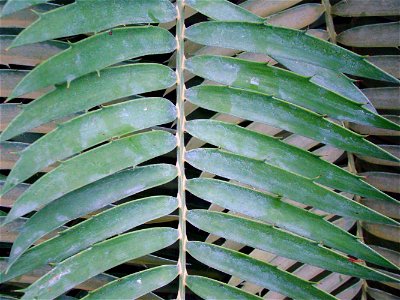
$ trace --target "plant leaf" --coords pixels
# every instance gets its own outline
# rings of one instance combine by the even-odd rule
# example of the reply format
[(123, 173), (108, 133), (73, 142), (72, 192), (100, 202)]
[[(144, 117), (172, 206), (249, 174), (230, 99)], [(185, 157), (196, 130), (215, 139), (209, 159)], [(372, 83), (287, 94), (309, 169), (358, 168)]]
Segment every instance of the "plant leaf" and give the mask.
[[(312, 76), (311, 81), (347, 97), (348, 98), (361, 103), (369, 103), (368, 99), (363, 94), (352, 82), (352, 81), (342, 74), (331, 70), (314, 65), (299, 62), (299, 60), (288, 59), (280, 58), (274, 55), (274, 59), (277, 60), (286, 67), (293, 71), (305, 76)], [(307, 3), (281, 12), (267, 18), (267, 22), (272, 25), (294, 28), (302, 28), (307, 26), (316, 21), (324, 12), (324, 7), (322, 4), (312, 3)], [(203, 11), (204, 14), (218, 21), (230, 21), (223, 19), (228, 15), (231, 21), (250, 21), (245, 19), (245, 17), (239, 14), (219, 13), (224, 10), (222, 8), (208, 11)], [(205, 1), (210, 7), (217, 1)], [(370, 109), (376, 112), (371, 105)], [(195, 7), (199, 12), (199, 9)]]
[(208, 300), (215, 299), (232, 299), (251, 300), (261, 300), (262, 298), (255, 295), (250, 294), (240, 289), (218, 281), (204, 277), (200, 276), (189, 275), (186, 279), (187, 286), (196, 294), (204, 299)]
[[(364, 196), (384, 200), (399, 204), (396, 200), (363, 181), (357, 176), (324, 160), (317, 156), (309, 152), (302, 149), (283, 142), (276, 138), (243, 128), (233, 124), (212, 120), (204, 120), (199, 119), (186, 122), (186, 130), (193, 136), (206, 142), (222, 148), (231, 152), (259, 160), (314, 180), (314, 181), (330, 187), (344, 191), (355, 193)], [(278, 112), (275, 108), (273, 112)], [(290, 120), (286, 119), (288, 124)]]
[(265, 94), (290, 102), (317, 112), (341, 120), (351, 121), (358, 123), (391, 129), (400, 130), (398, 125), (393, 123), (374, 113), (362, 107), (362, 105), (324, 88), (310, 81), (310, 79), (279, 68), (268, 66), (262, 63), (248, 61), (235, 58), (205, 55), (194, 57), (188, 59), (185, 66), (191, 72), (197, 75), (210, 80), (231, 86)]
[(88, 300), (91, 299), (135, 299), (163, 286), (169, 283), (178, 276), (178, 270), (177, 266), (161, 266), (139, 272), (116, 280), (96, 290), (89, 292), (89, 294), (82, 299)]
[(144, 23), (162, 23), (170, 21), (176, 18), (176, 10), (173, 4), (167, 0), (110, 0), (106, 1), (88, 0), (77, 1), (69, 5), (65, 5), (59, 8), (40, 15), (40, 18), (20, 33), (13, 42), (11, 47), (15, 47), (23, 45), (67, 36), (71, 36), (89, 32), (97, 32), (120, 25)]
[(166, 88), (172, 85), (176, 82), (175, 72), (171, 69), (165, 66), (157, 64), (132, 64), (130, 65), (107, 68), (101, 72), (100, 78), (94, 73), (87, 75), (74, 81), (69, 88), (65, 85), (57, 86), (55, 90), (48, 93), (28, 104), (23, 106), (23, 110), (10, 124), (0, 136), (0, 141), (4, 141), (33, 128), (46, 123), (72, 114), (81, 111), (87, 110), (98, 105), (117, 99), (137, 94), (149, 92)]
[(107, 106), (99, 110), (94, 111), (71, 120), (58, 126), (55, 130), (47, 134), (35, 142), (22, 152), (19, 159), (11, 171), (3, 188), (3, 193), (8, 191), (17, 184), (22, 182), (41, 170), (55, 162), (64, 159), (111, 138), (120, 136), (153, 126), (172, 122), (176, 117), (176, 113), (175, 106), (168, 100), (161, 98), (141, 98), (143, 99), (133, 100), (114, 105)]
[(135, 135), (115, 141), (86, 152), (67, 161), (35, 182), (25, 193), (18, 198), (8, 215), (4, 223), (10, 222), (16, 218), (37, 209), (74, 190), (112, 174), (125, 168), (133, 166), (150, 159), (166, 153), (174, 149), (176, 145), (175, 137), (171, 134), (163, 131), (154, 131)]
[(196, 259), (214, 268), (232, 275), (240, 277), (241, 279), (249, 281), (262, 286), (268, 289), (276, 291), (295, 299), (336, 299), (336, 298), (318, 289), (308, 282), (292, 275), (275, 267), (261, 261), (252, 258), (247, 255), (210, 244), (199, 242), (189, 242), (187, 245), (188, 252)]
[(10, 261), (15, 261), (30, 246), (36, 241), (47, 234), (70, 221), (100, 209), (111, 203), (153, 187), (157, 186), (170, 181), (177, 176), (177, 171), (175, 167), (171, 165), (161, 164), (134, 168), (122, 171), (104, 178), (65, 195), (49, 204), (29, 218), (14, 242), (10, 254)]
[(226, 113), (231, 115), (249, 120), (263, 123), (305, 136), (321, 142), (333, 145), (338, 148), (343, 149), (357, 153), (383, 158), (394, 161), (399, 161), (399, 159), (368, 141), (363, 138), (362, 136), (334, 123), (319, 115), (297, 106), (268, 95), (222, 86), (204, 86), (192, 87), (186, 91), (186, 99), (192, 103), (207, 109), (222, 113)]
[(272, 193), (283, 196), (298, 202), (318, 208), (327, 212), (349, 217), (355, 219), (365, 220), (374, 223), (397, 225), (397, 222), (378, 213), (358, 203), (316, 184), (311, 180), (268, 164), (264, 162), (252, 159), (215, 149), (196, 149), (186, 153), (186, 161), (196, 168), (205, 171), (250, 185), (263, 190), (267, 190)]
[(304, 76), (312, 77), (310, 81), (327, 89), (335, 92), (349, 99), (362, 104), (367, 104), (367, 108), (376, 113), (376, 111), (367, 98), (361, 91), (358, 87), (354, 85), (353, 81), (346, 76), (340, 73), (324, 68), (313, 65), (301, 63), (294, 60), (287, 59), (283, 59), (278, 57), (273, 58), (292, 71)]
[[(176, 198), (167, 196), (155, 196), (126, 203), (105, 211), (60, 233), (60, 235), (54, 238), (40, 244), (30, 249), (14, 262), (10, 261), (7, 272), (3, 274), (1, 279), (3, 282), (33, 270), (36, 268), (48, 263), (57, 263), (89, 247), (93, 244), (115, 235), (120, 234), (153, 219), (169, 214), (178, 207)], [(124, 218), (125, 222), (119, 222)], [(134, 214), (135, 218), (131, 218)], [(149, 253), (145, 253), (139, 257)], [(96, 232), (96, 234), (91, 233)]]
[(141, 26), (139, 27), (130, 27), (114, 29), (112, 35), (107, 32), (100, 33), (71, 45), (71, 47), (46, 61), (30, 72), (17, 86), (13, 91), (8, 100), (15, 98), (44, 87), (65, 82), (70, 82), (75, 79), (86, 74), (99, 70), (116, 63), (132, 58), (150, 54), (168, 53), (174, 50), (176, 46), (174, 37), (167, 30), (151, 26)]
[(397, 269), (397, 267), (364, 244), (352, 235), (315, 214), (292, 205), (283, 201), (279, 198), (219, 180), (200, 178), (187, 180), (187, 188), (189, 192), (202, 199), (238, 213), (244, 214), (287, 230), (333, 248), (385, 267)]
[(212, 212), (205, 210), (189, 210), (187, 218), (190, 223), (200, 229), (208, 232), (242, 244), (278, 255), (332, 271), (371, 280), (382, 281), (391, 281), (396, 282), (398, 280), (359, 264), (354, 263), (350, 261), (346, 257), (328, 249), (316, 243), (281, 230), (269, 225), (239, 217), (217, 212)]
[[(177, 230), (170, 228), (153, 228), (133, 232), (122, 235), (97, 244), (90, 248), (60, 263), (51, 271), (24, 290), (25, 293), (22, 299), (46, 298), (54, 298), (69, 290), (78, 284), (93, 276), (129, 260), (145, 255), (169, 246), (177, 240), (178, 236)], [(82, 268), (83, 263), (86, 267)]]
[(371, 64), (363, 57), (350, 51), (315, 37), (309, 35), (302, 31), (280, 27), (261, 24), (238, 22), (226, 22), (214, 21), (198, 23), (189, 27), (185, 33), (186, 38), (192, 41), (203, 45), (220, 47), (267, 54), (273, 57), (277, 56), (289, 59), (295, 58), (301, 62), (312, 64), (339, 72), (346, 73), (352, 75), (398, 83), (397, 79)]

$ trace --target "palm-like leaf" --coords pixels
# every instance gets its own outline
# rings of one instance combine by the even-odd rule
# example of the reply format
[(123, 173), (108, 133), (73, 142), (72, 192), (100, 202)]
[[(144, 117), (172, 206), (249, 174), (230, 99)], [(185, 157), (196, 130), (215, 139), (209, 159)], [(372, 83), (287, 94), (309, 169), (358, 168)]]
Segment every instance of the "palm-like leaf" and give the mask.
[[(352, 255), (379, 266), (396, 270), (394, 264), (347, 232), (346, 221), (343, 229), (320, 216), (327, 213), (369, 222), (370, 226), (399, 226), (397, 221), (350, 199), (334, 190), (353, 193), (398, 208), (398, 201), (363, 180), (308, 151), (292, 145), (322, 143), (328, 144), (319, 152), (338, 150), (339, 156), (343, 150), (397, 164), (399, 160), (390, 148), (379, 147), (333, 120), (350, 121), (357, 125), (379, 127), (383, 130), (398, 131), (398, 124), (372, 111), (368, 100), (345, 74), (399, 83), (397, 79), (357, 54), (300, 31), (271, 25), (285, 25), (285, 17), (306, 13), (307, 19), (292, 25), (299, 28), (316, 20), (324, 10), (324, 5), (301, 5), (280, 13), (300, 1), (283, 1), (275, 6), (263, 5), (260, 15), (251, 13), (264, 1), (247, 1), (240, 7), (224, 0), (207, 1), (199, 0), (177, 1), (176, 8), (167, 0), (149, 1), (134, 0), (112, 1), (80, 0), (43, 14), (16, 37), (2, 36), (11, 54), (4, 58), (5, 64), (13, 64), (28, 56), (25, 65), (36, 66), (31, 72), (7, 72), (8, 76), (20, 76), (7, 86), (16, 87), (4, 94), (10, 100), (22, 97), (37, 98), (23, 108), (2, 133), (0, 139), (8, 149), (20, 149), (19, 158), (10, 157), (13, 168), (2, 184), (2, 194), (10, 199), (11, 211), (1, 219), (4, 229), (19, 221), (9, 259), (1, 278), (2, 282), (15, 280), (19, 276), (43, 268), (50, 263), (54, 267), (25, 289), (23, 298), (55, 298), (97, 276), (109, 276), (84, 299), (155, 297), (151, 292), (179, 278), (178, 298), (185, 298), (185, 285), (202, 298), (259, 299), (251, 284), (270, 290), (267, 296), (275, 292), (294, 298), (336, 298), (329, 293), (334, 288), (335, 273), (318, 286), (302, 277), (301, 271), (311, 274), (321, 269), (370, 280), (398, 282), (394, 277), (349, 259), (346, 255)], [(208, 276), (196, 276), (186, 262), (186, 252), (199, 262), (233, 276), (227, 285)], [(178, 197), (157, 195), (126, 202), (121, 199), (169, 182), (178, 177)], [(126, 262), (157, 266), (116, 279), (103, 272)], [(147, 55), (170, 53), (176, 49), (176, 72), (164, 65), (130, 60)], [(226, 239), (222, 246), (193, 240), (186, 228), (187, 222), (208, 233)], [(215, 20), (196, 24), (184, 30), (185, 5)], [(136, 95), (170, 88), (176, 83), (176, 108), (168, 99)], [(28, 131), (48, 133), (30, 144), (4, 142)], [(179, 254), (177, 262), (150, 254), (170, 246), (179, 240)], [(187, 208), (195, 196), (221, 207), (220, 212)], [(209, 120), (201, 119), (185, 120), (187, 115), (199, 107), (218, 113)], [(3, 16), (45, 1), (28, 1), (23, 5), (11, 0), (4, 7)], [(191, 178), (185, 162), (198, 169), (226, 179)], [(186, 149), (185, 134), (202, 141), (198, 146), (208, 143), (220, 148)], [(249, 60), (257, 57), (248, 52), (261, 54), (261, 60), (273, 59), (293, 72)], [(207, 80), (200, 86), (185, 89), (188, 72)], [(91, 32), (93, 36), (68, 44), (51, 40)], [(167, 222), (176, 218), (166, 216), (178, 209), (178, 228), (155, 226), (154, 222)], [(153, 163), (176, 148), (176, 165)], [(171, 22), (176, 23), (176, 38), (164, 28), (141, 24)], [(308, 264), (292, 273), (276, 267), (297, 261)], [(283, 131), (293, 133), (292, 138), (282, 141), (270, 136)], [(2, 111), (17, 114), (19, 108), (12, 104), (2, 104)], [(30, 185), (22, 183), (38, 172), (49, 171)], [(158, 127), (176, 121), (175, 137), (168, 128)], [(61, 228), (61, 232), (39, 244), (40, 239)], [(236, 278), (245, 281), (244, 290), (234, 287)], [(64, 229), (63, 225), (79, 218), (87, 219)], [(239, 252), (245, 245), (255, 249), (249, 254)], [(236, 125), (246, 120), (253, 122), (246, 129)], [(62, 124), (43, 129), (51, 120)], [(221, 56), (241, 53), (241, 59)], [(190, 42), (204, 45), (190, 48)], [(276, 255), (284, 257), (281, 263)], [(192, 139), (190, 148), (197, 143)]]

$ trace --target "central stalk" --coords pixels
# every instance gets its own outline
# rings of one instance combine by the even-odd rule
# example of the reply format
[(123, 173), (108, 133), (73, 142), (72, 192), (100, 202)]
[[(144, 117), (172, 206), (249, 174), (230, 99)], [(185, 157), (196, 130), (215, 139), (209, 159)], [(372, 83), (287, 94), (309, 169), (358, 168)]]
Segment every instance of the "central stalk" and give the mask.
[(177, 86), (176, 90), (177, 94), (176, 104), (177, 110), (177, 131), (176, 135), (177, 141), (177, 158), (178, 180), (178, 194), (177, 196), (179, 204), (179, 228), (178, 228), (180, 237), (179, 246), (179, 258), (178, 262), (179, 272), (179, 289), (177, 299), (185, 299), (185, 289), (187, 272), (186, 271), (186, 244), (187, 240), (186, 233), (186, 206), (185, 195), (186, 181), (184, 165), (185, 155), (185, 143), (184, 139), (185, 125), (184, 101), (185, 97), (184, 65), (185, 61), (184, 48), (184, 32), (185, 28), (184, 21), (184, 0), (177, 0), (177, 18), (176, 33), (177, 47), (176, 64)]

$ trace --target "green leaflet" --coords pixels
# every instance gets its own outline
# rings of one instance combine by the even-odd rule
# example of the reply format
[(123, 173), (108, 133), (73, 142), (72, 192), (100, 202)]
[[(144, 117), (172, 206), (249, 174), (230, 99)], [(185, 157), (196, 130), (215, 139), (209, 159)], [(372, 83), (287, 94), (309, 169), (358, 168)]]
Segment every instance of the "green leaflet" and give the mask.
[(398, 225), (397, 222), (358, 203), (316, 184), (310, 179), (295, 174), (273, 166), (263, 162), (215, 149), (198, 149), (187, 152), (185, 157), (187, 162), (198, 169), (244, 183), (263, 190), (267, 190), (272, 193), (318, 208), (324, 211), (356, 219), (377, 223), (394, 225)]
[(348, 50), (307, 34), (303, 31), (280, 27), (270, 26), (272, 25), (240, 22), (223, 22), (215, 21), (198, 23), (189, 27), (185, 33), (186, 38), (196, 43), (211, 46), (234, 49), (265, 54), (291, 59), (295, 58), (299, 61), (308, 64), (312, 64), (335, 71), (352, 75), (398, 83), (399, 80), (368, 62), (365, 58)]
[(81, 78), (75, 79), (69, 88), (66, 84), (57, 86), (55, 90), (48, 93), (28, 104), (23, 106), (23, 111), (14, 119), (0, 136), (0, 141), (4, 141), (33, 128), (46, 123), (69, 115), (77, 112), (87, 110), (98, 105), (117, 99), (137, 94), (144, 93), (167, 88), (173, 85), (176, 81), (175, 71), (165, 66), (157, 64), (132, 64), (129, 65), (107, 68), (101, 71), (100, 77), (95, 73), (89, 74)]
[[(142, 266), (149, 266), (172, 265), (176, 265), (177, 261), (149, 254), (135, 259), (130, 261), (126, 263), (127, 265)], [(18, 218), (15, 222), (6, 225), (2, 230), (3, 232), (8, 230), (12, 231), (12, 235), (18, 233), (24, 225), (30, 219), (26, 218)], [(4, 273), (10, 261), (8, 257), (0, 257), (0, 282), (2, 282)], [(34, 274), (39, 274), (49, 268), (49, 267), (45, 265), (41, 266), (34, 266), (38, 267), (34, 270), (27, 273)], [(54, 237), (62, 231), (69, 228), (65, 226), (61, 226), (63, 227), (58, 228), (57, 232), (52, 232), (49, 238)], [(0, 237), (3, 241), (7, 240), (11, 240), (12, 236), (10, 239), (1, 235)], [(10, 281), (13, 282), (19, 282), (18, 278), (11, 278)], [(0, 220), (4, 220), (6, 213), (0, 216)], [(103, 274), (99, 276), (110, 277), (108, 276), (114, 277), (110, 275)], [(147, 222), (150, 223), (157, 220), (151, 220)], [(106, 282), (110, 282), (112, 280), (106, 280)], [(160, 217), (161, 220), (164, 217)], [(49, 264), (52, 265), (51, 261)], [(6, 226), (8, 228), (5, 230)], [(95, 281), (97, 280), (93, 278)], [(165, 217), (169, 216), (164, 216)]]
[(176, 18), (176, 11), (174, 6), (169, 0), (109, 0), (105, 1), (91, 0), (78, 0), (77, 2), (70, 4), (40, 15), (40, 18), (20, 33), (14, 41), (12, 47), (68, 36), (91, 32), (97, 32), (120, 25), (143, 23), (162, 23), (171, 21)]
[(158, 27), (148, 26), (141, 26), (139, 27), (130, 27), (114, 29), (112, 35), (107, 32), (100, 33), (76, 43), (72, 44), (70, 48), (49, 59), (31, 71), (17, 86), (13, 91), (8, 100), (12, 99), (44, 87), (65, 82), (69, 83), (73, 80), (84, 75), (128, 59), (151, 54), (169, 53), (175, 49), (176, 45), (174, 37), (166, 30)]
[(299, 278), (285, 271), (278, 270), (278, 268), (258, 260), (254, 259), (249, 256), (236, 251), (226, 249), (222, 247), (200, 242), (189, 242), (187, 245), (188, 252), (196, 259), (213, 268), (266, 288), (280, 293), (295, 299), (336, 299), (336, 298), (315, 287), (309, 282)]
[(226, 182), (220, 180), (200, 178), (187, 180), (187, 187), (188, 191), (200, 198), (238, 213), (241, 213), (279, 227), (323, 244), (362, 259), (385, 267), (397, 269), (396, 266), (364, 244), (352, 235), (315, 214), (289, 204), (276, 197), (271, 196), (254, 190), (242, 187)]
[[(62, 232), (57, 236), (30, 249), (11, 265), (8, 266), (7, 274), (2, 274), (1, 282), (4, 282), (13, 278), (31, 271), (38, 267), (48, 263), (57, 263), (89, 247), (93, 244), (115, 235), (120, 234), (124, 232), (151, 220), (167, 215), (176, 209), (178, 204), (176, 198), (168, 196), (156, 196), (126, 203), (105, 211), (81, 223)], [(139, 257), (149, 253), (145, 253)], [(124, 219), (124, 222), (119, 221)], [(96, 234), (91, 233), (96, 232)]]
[(4, 6), (2, 11), (1, 13), (1, 17), (12, 14), (18, 11), (31, 6), (38, 4), (49, 2), (51, 0), (23, 0), (25, 1), (17, 0), (8, 0)]
[[(369, 103), (368, 98), (353, 84), (351, 80), (339, 72), (317, 66), (317, 65), (299, 62), (297, 57), (289, 59), (274, 56), (273, 58), (291, 70), (302, 75), (313, 77), (311, 81), (338, 93), (357, 102), (364, 103)], [(247, 15), (240, 13), (242, 8), (224, 0), (216, 1), (199, 0), (194, 0), (196, 5), (191, 5), (191, 1), (185, 1), (198, 11), (218, 21), (230, 21), (253, 22), (262, 22), (265, 20), (261, 18), (252, 19), (247, 17)], [(376, 112), (371, 105), (369, 108)], [(227, 12), (228, 8), (233, 12)]]
[(266, 224), (235, 216), (224, 213), (212, 212), (205, 210), (192, 210), (188, 212), (187, 219), (191, 224), (200, 229), (208, 232), (245, 245), (308, 264), (320, 267), (331, 271), (376, 281), (400, 281), (362, 265), (351, 262), (348, 258), (333, 251), (321, 246), (317, 243)]
[(213, 19), (223, 21), (231, 21), (240, 20), (246, 22), (250, 22), (261, 23), (265, 20), (252, 13), (247, 10), (228, 1), (224, 0), (212, 0), (214, 1), (206, 0), (186, 0), (185, 3), (193, 8), (197, 11)]
[[(46, 298), (54, 298), (58, 296), (72, 288), (77, 284), (83, 282), (93, 276), (129, 260), (145, 255), (169, 246), (177, 240), (178, 236), (177, 230), (170, 228), (153, 228), (133, 232), (119, 236), (97, 244), (90, 248), (60, 263), (51, 271), (24, 290), (25, 293), (22, 299)], [(85, 264), (85, 268), (80, 267)]]
[(367, 104), (366, 107), (374, 112), (377, 112), (371, 105), (369, 100), (353, 82), (354, 81), (341, 73), (336, 72), (329, 69), (309, 64), (301, 63), (294, 59), (285, 59), (277, 57), (273, 58), (292, 71), (299, 74), (304, 76), (311, 77), (310, 81), (323, 87), (327, 89), (335, 92), (347, 98), (359, 103)]
[(37, 212), (31, 217), (27, 221), (17, 238), (13, 244), (10, 255), (10, 262), (14, 262), (30, 246), (36, 241), (48, 233), (72, 220), (105, 207), (111, 203), (153, 187), (161, 185), (174, 179), (177, 175), (176, 167), (171, 165), (162, 164), (158, 165), (152, 165), (125, 170), (101, 179), (65, 195), (49, 204)]
[[(300, 148), (287, 144), (276, 138), (265, 135), (243, 128), (239, 126), (214, 120), (194, 120), (186, 123), (186, 130), (193, 136), (206, 142), (240, 155), (264, 161), (270, 164), (314, 180), (314, 181), (333, 188), (361, 195), (365, 197), (374, 198), (389, 201), (398, 204), (398, 201), (380, 191), (362, 180), (357, 176), (324, 160), (317, 156)], [(279, 113), (275, 113), (279, 117)], [(286, 119), (287, 123), (290, 121)]]
[[(0, 235), (0, 242), (14, 242), (15, 239), (22, 230), (26, 224), (29, 218), (20, 217), (15, 220), (15, 221), (6, 225), (1, 228), (1, 233), (5, 232), (6, 234)], [(129, 265), (137, 265), (141, 266), (146, 265), (165, 265), (176, 264), (176, 261), (169, 259), (167, 259), (152, 255), (148, 255), (128, 262)], [(55, 236), (64, 230), (69, 228), (65, 226), (61, 226), (55, 230), (50, 233), (46, 238), (51, 238)], [(12, 263), (10, 258), (7, 257), (5, 261), (3, 257), (3, 263), (4, 267), (2, 267), (1, 257), (0, 259), (0, 271), (4, 271), (6, 268), (6, 264), (10, 265)], [(167, 219), (171, 216), (163, 216), (155, 220), (151, 220), (147, 223), (152, 223), (163, 222), (160, 220)], [(6, 216), (6, 212), (0, 218), (1, 223)], [(114, 207), (116, 205), (111, 205), (106, 208), (101, 211)], [(88, 218), (91, 216), (86, 216), (84, 217)], [(41, 241), (36, 244), (38, 244), (43, 241)]]
[(260, 300), (263, 298), (251, 294), (244, 291), (240, 289), (218, 281), (204, 277), (200, 276), (189, 275), (186, 279), (187, 286), (196, 294), (204, 299), (209, 300), (213, 299), (250, 300)]
[(207, 109), (232, 115), (249, 120), (263, 123), (305, 136), (321, 142), (330, 144), (342, 149), (361, 154), (366, 153), (372, 156), (388, 159), (394, 161), (399, 161), (399, 159), (370, 142), (366, 140), (360, 135), (334, 123), (319, 115), (295, 105), (268, 95), (222, 86), (201, 85), (191, 88), (186, 91), (186, 97), (188, 101)]
[(64, 159), (113, 137), (120, 136), (153, 126), (172, 122), (176, 117), (176, 112), (175, 107), (169, 100), (162, 98), (143, 98), (141, 99), (128, 101), (123, 103), (107, 106), (101, 109), (85, 114), (60, 125), (54, 130), (44, 136), (35, 142), (21, 153), (20, 157), (7, 178), (7, 182), (3, 188), (3, 193), (9, 190), (17, 184), (22, 182), (41, 170), (57, 161)]
[(203, 55), (205, 56), (198, 56), (188, 59), (185, 66), (190, 72), (207, 79), (231, 86), (262, 93), (290, 102), (317, 112), (321, 114), (325, 114), (336, 119), (343, 120), (390, 129), (400, 130), (398, 125), (362, 107), (362, 105), (324, 88), (310, 81), (310, 78), (299, 75), (289, 71), (259, 63), (228, 57)]
[(75, 157), (63, 163), (58, 167), (45, 175), (38, 180), (22, 195), (17, 199), (6, 219), (5, 223), (10, 222), (16, 218), (37, 209), (74, 190), (112, 174), (125, 168), (133, 166), (166, 153), (174, 149), (176, 145), (176, 139), (172, 134), (162, 131), (154, 131), (145, 133), (138, 134), (112, 142), (89, 151)]
[(169, 283), (178, 276), (178, 270), (177, 266), (160, 266), (126, 276), (107, 284), (99, 289), (90, 292), (86, 297), (82, 298), (86, 300), (93, 299), (135, 299), (143, 295), (161, 287)]

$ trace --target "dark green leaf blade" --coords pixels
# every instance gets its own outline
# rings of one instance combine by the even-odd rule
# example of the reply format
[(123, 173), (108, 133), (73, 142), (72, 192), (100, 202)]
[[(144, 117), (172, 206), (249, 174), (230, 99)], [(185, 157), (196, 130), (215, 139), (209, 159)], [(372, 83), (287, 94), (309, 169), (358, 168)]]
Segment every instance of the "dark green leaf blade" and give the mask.
[(260, 300), (263, 298), (251, 294), (244, 291), (240, 289), (218, 281), (204, 277), (200, 276), (189, 275), (186, 279), (187, 286), (195, 293), (199, 296), (206, 300), (217, 299), (228, 299), (235, 300), (233, 299), (242, 300)]
[(176, 11), (172, 3), (167, 0), (110, 0), (106, 1), (90, 0), (84, 0), (69, 4), (40, 15), (40, 18), (20, 33), (14, 41), (12, 47), (63, 37), (76, 35), (84, 33), (92, 32), (96, 33), (119, 25), (145, 23), (162, 23), (171, 21), (176, 18)]
[(336, 298), (315, 287), (309, 282), (299, 278), (287, 272), (279, 270), (278, 268), (252, 258), (249, 256), (236, 251), (229, 250), (222, 247), (200, 242), (189, 242), (187, 245), (188, 252), (196, 259), (216, 269), (238, 277), (242, 279), (256, 284), (296, 299), (336, 299)]
[[(302, 75), (313, 77), (311, 81), (347, 97), (348, 98), (357, 102), (364, 103), (369, 103), (368, 98), (355, 86), (351, 80), (342, 74), (342, 73), (318, 66), (314, 64), (301, 63), (297, 57), (290, 59), (279, 57), (276, 54), (273, 58), (290, 70)], [(217, 21), (231, 21), (252, 22), (252, 20), (248, 20), (245, 16), (239, 13), (235, 13), (236, 10), (232, 13), (227, 13), (225, 7), (220, 3), (221, 7), (212, 7), (219, 5), (220, 2), (227, 6), (226, 2), (235, 9), (239, 7), (225, 0), (217, 1), (194, 1), (197, 5), (192, 7)], [(309, 4), (317, 6), (320, 4)], [(205, 9), (201, 6), (205, 5)]]
[(9, 125), (0, 135), (0, 141), (4, 141), (43, 124), (72, 114), (80, 111), (84, 111), (101, 104), (117, 99), (129, 96), (167, 88), (173, 85), (176, 81), (176, 76), (173, 70), (165, 66), (158, 64), (148, 63), (144, 64), (140, 63), (103, 69), (99, 78), (95, 72), (75, 80), (69, 87), (65, 84), (60, 86), (57, 86), (55, 90), (48, 93), (28, 104), (23, 106), (23, 110)]
[(240, 22), (225, 22), (215, 21), (198, 23), (189, 27), (185, 33), (186, 38), (196, 43), (211, 46), (234, 49), (271, 55), (291, 59), (295, 58), (301, 62), (312, 64), (339, 72), (357, 76), (398, 83), (400, 81), (370, 63), (363, 57), (348, 50), (307, 34), (303, 31), (269, 25)]
[(36, 241), (45, 235), (72, 220), (90, 213), (105, 207), (111, 203), (153, 187), (161, 185), (174, 179), (177, 175), (176, 166), (161, 164), (134, 168), (122, 171), (104, 178), (65, 195), (49, 204), (37, 212), (29, 218), (14, 242), (10, 254), (10, 261), (15, 261), (30, 246)]
[(366, 220), (373, 223), (377, 223), (395, 225), (399, 225), (396, 221), (374, 211), (358, 203), (316, 184), (311, 180), (260, 161), (233, 154), (223, 151), (215, 149), (197, 149), (187, 152), (185, 157), (187, 162), (198, 169), (244, 183), (263, 190), (267, 190), (272, 193), (286, 197), (292, 200), (318, 208), (324, 211), (355, 219)]
[(330, 163), (311, 153), (302, 149), (283, 142), (279, 139), (252, 131), (233, 124), (212, 120), (204, 120), (199, 119), (186, 122), (186, 130), (193, 136), (206, 142), (222, 148), (231, 152), (255, 159), (262, 160), (270, 164), (314, 180), (314, 181), (333, 188), (361, 195), (366, 197), (379, 199), (392, 202), (399, 204), (396, 200), (368, 184), (359, 177), (335, 165)]
[[(2, 274), (2, 282), (6, 281), (33, 270), (47, 263), (57, 263), (85, 249), (95, 243), (103, 240), (107, 238), (124, 232), (151, 220), (167, 215), (176, 209), (178, 204), (176, 198), (168, 196), (155, 196), (125, 203), (99, 214), (64, 231), (59, 235), (30, 249), (11, 265), (9, 264), (8, 269), (6, 274)], [(125, 222), (119, 222), (124, 218)]]
[(356, 277), (379, 281), (391, 281), (396, 282), (396, 279), (359, 264), (349, 261), (348, 258), (324, 247), (315, 242), (302, 238), (269, 225), (224, 213), (214, 212), (203, 210), (189, 210), (187, 217), (188, 221), (193, 225), (202, 230), (245, 245), (308, 264), (320, 267), (331, 271)]
[(275, 60), (279, 61), (279, 63), (283, 65), (290, 70), (304, 76), (313, 77), (309, 80), (327, 89), (335, 92), (347, 98), (356, 102), (366, 104), (365, 108), (366, 107), (374, 112), (376, 112), (370, 103), (368, 99), (354, 83), (354, 81), (341, 73), (336, 72), (329, 69), (320, 67), (313, 65), (301, 63), (293, 59), (285, 59), (278, 57), (274, 57)]
[(161, 287), (169, 283), (177, 277), (179, 271), (177, 266), (160, 266), (129, 275), (114, 281), (96, 290), (89, 292), (89, 294), (82, 299), (88, 300), (101, 299), (135, 299)]
[(396, 269), (398, 268), (386, 259), (361, 242), (356, 237), (327, 221), (322, 217), (315, 214), (292, 205), (283, 201), (278, 197), (274, 197), (270, 195), (219, 180), (200, 178), (188, 180), (187, 185), (188, 191), (200, 198), (207, 201), (238, 213), (244, 214), (287, 230), (333, 248), (378, 265), (384, 266), (390, 268)]
[(44, 87), (65, 82), (70, 82), (75, 79), (89, 73), (100, 70), (111, 65), (128, 59), (151, 54), (169, 53), (175, 49), (176, 45), (174, 37), (166, 30), (158, 27), (148, 26), (142, 26), (138, 27), (130, 27), (115, 29), (111, 36), (106, 32), (100, 33), (76, 43), (72, 44), (70, 48), (54, 56), (37, 67), (33, 70), (19, 83), (10, 96), (9, 100)]
[(249, 120), (263, 123), (305, 136), (321, 142), (333, 145), (338, 148), (357, 153), (367, 153), (372, 156), (383, 158), (394, 161), (399, 161), (399, 159), (363, 138), (364, 137), (351, 131), (328, 120), (322, 116), (282, 100), (263, 94), (222, 86), (209, 86), (203, 85), (191, 88), (186, 91), (186, 97), (188, 101), (201, 107), (221, 113), (224, 113)]
[(37, 209), (74, 190), (112, 174), (125, 168), (133, 166), (150, 159), (169, 152), (175, 148), (176, 144), (176, 140), (173, 135), (164, 131), (153, 131), (150, 132), (138, 134), (115, 141), (96, 148), (75, 157), (63, 163), (57, 168), (43, 176), (37, 181), (23, 194), (18, 198), (7, 216), (5, 223), (10, 222), (16, 218)]
[(104, 108), (85, 114), (60, 125), (54, 130), (44, 136), (35, 142), (21, 153), (19, 159), (11, 171), (3, 188), (4, 193), (46, 167), (56, 162), (64, 159), (100, 143), (116, 137), (154, 126), (171, 122), (176, 119), (176, 112), (175, 107), (169, 100), (162, 98), (142, 98), (104, 107)]
[(185, 66), (190, 72), (207, 79), (231, 86), (265, 94), (290, 102), (322, 114), (341, 120), (351, 121), (358, 123), (396, 130), (400, 130), (398, 125), (366, 109), (360, 104), (324, 88), (310, 81), (309, 77), (301, 76), (295, 73), (261, 63), (248, 61), (242, 59), (219, 56), (202, 55), (193, 57), (187, 60)]
[[(58, 296), (72, 288), (76, 285), (94, 276), (124, 262), (153, 252), (169, 246), (177, 240), (178, 234), (176, 229), (168, 228), (153, 228), (138, 231), (122, 235), (97, 244), (90, 248), (58, 264), (55, 268), (26, 289), (24, 291), (25, 293), (22, 299), (46, 298), (54, 298)], [(83, 263), (86, 267), (82, 268)], [(106, 255), (107, 259), (103, 259)]]

